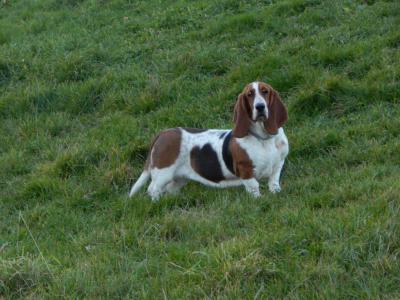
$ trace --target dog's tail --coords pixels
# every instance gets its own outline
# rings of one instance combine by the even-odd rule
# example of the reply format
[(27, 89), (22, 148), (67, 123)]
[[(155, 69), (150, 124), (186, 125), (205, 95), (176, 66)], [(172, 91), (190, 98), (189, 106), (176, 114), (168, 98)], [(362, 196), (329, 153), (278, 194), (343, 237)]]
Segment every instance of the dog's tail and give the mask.
[(130, 198), (142, 188), (142, 186), (146, 184), (150, 177), (150, 156), (151, 150), (145, 162), (145, 164), (144, 169), (140, 176), (134, 184), (131, 189), (129, 195)]
[(142, 173), (138, 179), (132, 187), (129, 194), (129, 197), (131, 197), (140, 190), (141, 187), (146, 184), (146, 183), (150, 177), (150, 173), (148, 169), (144, 169)]

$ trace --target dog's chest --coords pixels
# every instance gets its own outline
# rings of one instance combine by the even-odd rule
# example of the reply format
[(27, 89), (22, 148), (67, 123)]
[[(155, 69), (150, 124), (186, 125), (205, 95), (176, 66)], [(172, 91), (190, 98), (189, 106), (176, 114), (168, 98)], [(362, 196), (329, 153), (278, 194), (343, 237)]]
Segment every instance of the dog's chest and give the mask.
[(257, 179), (271, 176), (274, 170), (282, 159), (284, 159), (287, 154), (287, 141), (286, 143), (282, 137), (278, 139), (274, 138), (269, 140), (260, 140), (253, 137), (247, 137), (239, 142), (241, 147), (246, 151), (249, 157), (252, 162), (254, 169), (254, 175)]

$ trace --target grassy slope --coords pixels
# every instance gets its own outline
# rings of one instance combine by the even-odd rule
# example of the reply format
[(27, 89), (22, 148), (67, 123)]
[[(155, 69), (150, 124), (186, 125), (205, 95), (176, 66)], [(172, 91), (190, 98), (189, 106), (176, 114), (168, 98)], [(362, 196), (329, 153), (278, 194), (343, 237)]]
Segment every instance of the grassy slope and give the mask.
[[(194, 298), (343, 298), (400, 297), (400, 218), (399, 214), (400, 86), (400, 5), (398, 1), (322, 1), (314, 0), (270, 1), (146, 1), (44, 0), (40, 1), (2, 1), (0, 8), (0, 297), (50, 297), (68, 295), (73, 297)], [(285, 128), (292, 147), (282, 179), (283, 192), (272, 196), (263, 185), (264, 196), (258, 200), (249, 199), (243, 189), (215, 190), (191, 184), (178, 196), (153, 203), (143, 194), (132, 200), (125, 198), (131, 182), (140, 172), (150, 139), (160, 129), (176, 126), (230, 128), (234, 99), (245, 84), (257, 79), (269, 82), (280, 92), (289, 108), (290, 120)]]

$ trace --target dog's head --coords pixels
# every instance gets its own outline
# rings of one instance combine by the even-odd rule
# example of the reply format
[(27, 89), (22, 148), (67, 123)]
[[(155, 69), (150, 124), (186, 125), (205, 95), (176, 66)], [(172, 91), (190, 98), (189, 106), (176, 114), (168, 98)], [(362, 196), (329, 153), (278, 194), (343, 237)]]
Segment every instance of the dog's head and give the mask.
[(268, 84), (261, 82), (254, 82), (247, 85), (237, 99), (234, 110), (234, 120), (235, 126), (233, 130), (233, 135), (240, 138), (246, 136), (252, 123), (263, 122), (264, 129), (269, 135), (273, 135), (277, 134), (279, 128), (287, 121), (288, 115), (287, 110), (278, 93)]

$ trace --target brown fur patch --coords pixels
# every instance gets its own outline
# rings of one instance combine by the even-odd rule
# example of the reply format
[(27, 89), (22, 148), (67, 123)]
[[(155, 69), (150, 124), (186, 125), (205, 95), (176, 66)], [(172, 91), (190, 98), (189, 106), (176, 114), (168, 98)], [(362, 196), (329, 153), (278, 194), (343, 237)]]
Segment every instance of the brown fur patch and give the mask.
[[(155, 139), (152, 146), (150, 151), (151, 159), (151, 167), (163, 168), (167, 167), (171, 165), (175, 162), (179, 155), (181, 143), (181, 136), (182, 134), (179, 128), (173, 128), (161, 132)], [(145, 167), (149, 164), (147, 161)]]
[(253, 163), (249, 157), (246, 151), (237, 143), (236, 138), (232, 138), (230, 146), (233, 159), (233, 168), (236, 176), (237, 176), (243, 179), (249, 179), (253, 177), (253, 170), (254, 168)]
[(255, 89), (254, 89), (252, 84), (251, 84), (246, 85), (246, 86), (242, 92), (246, 99), (249, 111), (248, 111), (250, 119), (251, 117), (251, 113), (253, 109), (254, 101), (256, 93)]
[(269, 90), (268, 95), (268, 102), (269, 117), (264, 123), (264, 127), (266, 131), (270, 134), (276, 134), (279, 128), (283, 126), (286, 122), (288, 118), (288, 114), (287, 109), (283, 103), (278, 93), (270, 85), (264, 84)]
[(267, 99), (265, 95), (265, 94), (270, 92), (272, 89), (273, 88), (269, 85), (263, 82), (259, 82), (258, 86), (259, 90), (259, 92), (267, 102)]

